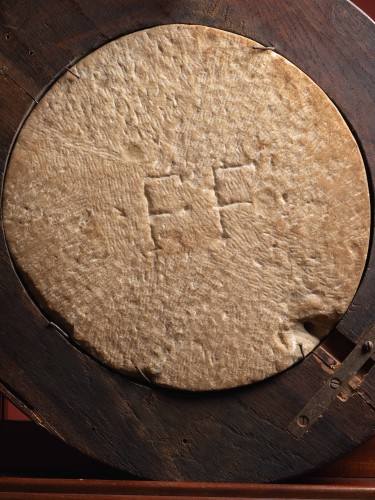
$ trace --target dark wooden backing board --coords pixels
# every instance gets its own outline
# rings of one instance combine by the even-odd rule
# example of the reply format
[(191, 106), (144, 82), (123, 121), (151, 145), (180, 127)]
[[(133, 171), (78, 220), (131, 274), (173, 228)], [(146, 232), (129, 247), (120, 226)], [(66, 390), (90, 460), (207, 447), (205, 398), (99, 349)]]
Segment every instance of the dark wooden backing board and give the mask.
[[(198, 394), (166, 390), (137, 383), (104, 367), (77, 348), (45, 318), (23, 288), (12, 266), (2, 234), (0, 244), (0, 389), (37, 422), (79, 449), (112, 465), (144, 478), (169, 480), (222, 481), (275, 481), (306, 472), (353, 448), (373, 434), (375, 426), (375, 372), (371, 355), (365, 366), (340, 389), (317, 419), (298, 437), (290, 431), (290, 425), (328, 379), (375, 320), (375, 258), (372, 242), (366, 271), (360, 288), (346, 315), (324, 344), (297, 366), (271, 379), (253, 386), (222, 392)], [(248, 36), (266, 45), (272, 45), (319, 84), (340, 109), (357, 137), (367, 165), (371, 194), (375, 169), (375, 24), (347, 0), (187, 0), (52, 0), (31, 2), (27, 0), (0, 0), (0, 160), (3, 173), (17, 131), (28, 111), (65, 68), (100, 45), (117, 36), (160, 24), (173, 23), (203, 24)]]

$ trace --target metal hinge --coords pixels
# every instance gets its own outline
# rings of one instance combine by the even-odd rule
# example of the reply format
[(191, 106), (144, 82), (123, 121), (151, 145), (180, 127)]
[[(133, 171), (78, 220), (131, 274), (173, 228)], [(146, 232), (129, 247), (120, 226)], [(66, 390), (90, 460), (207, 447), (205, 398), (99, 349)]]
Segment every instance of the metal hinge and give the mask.
[(373, 325), (360, 340), (360, 341), (324, 383), (321, 387), (292, 421), (287, 428), (290, 433), (298, 439), (302, 438), (305, 433), (313, 424), (329, 407), (335, 398), (340, 394), (342, 390), (349, 386), (349, 382), (355, 376), (374, 353), (375, 335), (375, 325)]

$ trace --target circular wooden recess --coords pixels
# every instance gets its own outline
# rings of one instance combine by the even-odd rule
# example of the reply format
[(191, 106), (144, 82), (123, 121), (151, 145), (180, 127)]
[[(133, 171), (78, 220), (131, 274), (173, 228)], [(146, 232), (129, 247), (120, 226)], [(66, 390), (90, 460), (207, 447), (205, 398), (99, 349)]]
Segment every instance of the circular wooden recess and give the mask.
[[(277, 481), (309, 471), (351, 449), (371, 436), (375, 426), (375, 379), (372, 326), (375, 321), (375, 287), (374, 246), (371, 240), (368, 262), (361, 285), (345, 316), (324, 342), (300, 364), (273, 378), (249, 387), (213, 393), (189, 393), (163, 389), (135, 382), (103, 366), (82, 352), (42, 314), (24, 289), (12, 265), (2, 233), (0, 247), (0, 389), (31, 417), (70, 444), (111, 465), (146, 478), (169, 480), (221, 481)], [(323, 89), (342, 112), (356, 136), (368, 169), (369, 187), (372, 197), (375, 168), (375, 43), (375, 24), (347, 0), (274, 0), (162, 1), (148, 0), (143, 2), (112, 0), (105, 2), (82, 0), (60, 0), (37, 6), (18, 1), (4, 7), (0, 47), (2, 59), (0, 78), (0, 160), (3, 174), (17, 132), (33, 106), (55, 80), (75, 61), (114, 37), (152, 26), (174, 23), (201, 24), (240, 34), (271, 46), (301, 69)]]

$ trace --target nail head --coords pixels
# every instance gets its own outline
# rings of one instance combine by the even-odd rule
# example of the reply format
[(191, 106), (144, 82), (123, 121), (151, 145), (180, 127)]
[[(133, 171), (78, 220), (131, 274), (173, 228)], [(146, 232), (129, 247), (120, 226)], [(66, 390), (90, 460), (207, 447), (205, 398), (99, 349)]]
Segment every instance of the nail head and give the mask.
[(369, 341), (364, 342), (362, 346), (362, 352), (365, 353), (369, 353), (373, 348), (374, 347), (373, 342), (368, 340)]
[(301, 427), (307, 427), (309, 423), (309, 418), (305, 415), (300, 415), (297, 420), (297, 424)]
[(335, 378), (332, 379), (330, 384), (331, 388), (336, 389), (338, 389), (341, 385), (341, 381), (339, 379)]

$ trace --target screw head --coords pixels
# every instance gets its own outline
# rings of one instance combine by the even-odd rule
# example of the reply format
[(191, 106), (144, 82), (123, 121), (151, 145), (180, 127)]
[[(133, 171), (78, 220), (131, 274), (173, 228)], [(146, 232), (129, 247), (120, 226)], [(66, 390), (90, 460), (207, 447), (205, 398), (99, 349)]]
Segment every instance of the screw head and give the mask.
[(309, 423), (309, 418), (305, 415), (300, 415), (297, 420), (297, 424), (301, 427), (307, 427)]
[(369, 341), (364, 342), (362, 346), (362, 352), (364, 353), (368, 353), (372, 351), (374, 346), (372, 341), (371, 341), (367, 340)]
[(331, 388), (334, 389), (338, 389), (341, 385), (341, 381), (339, 379), (335, 378), (333, 378), (330, 383)]

